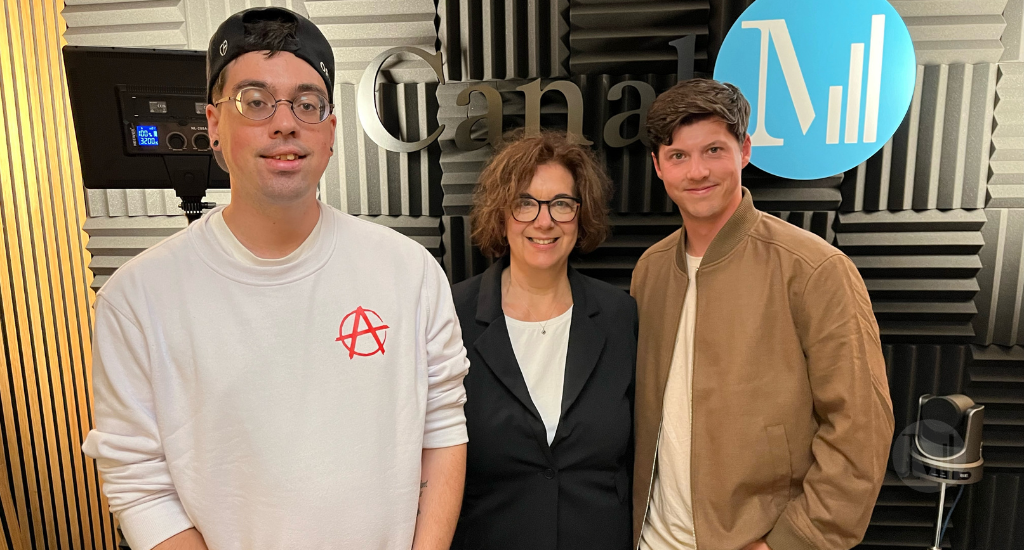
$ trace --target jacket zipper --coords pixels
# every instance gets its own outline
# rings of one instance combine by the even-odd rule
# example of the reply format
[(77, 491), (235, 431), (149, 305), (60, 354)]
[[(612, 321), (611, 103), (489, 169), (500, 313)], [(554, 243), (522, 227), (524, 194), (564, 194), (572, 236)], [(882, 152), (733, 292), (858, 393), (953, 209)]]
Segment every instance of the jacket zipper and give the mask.
[[(692, 417), (693, 413), (693, 407), (692, 374), (688, 389), (690, 396), (689, 402), (690, 414), (689, 418), (691, 445), (691, 484), (690, 488), (691, 496), (691, 508), (693, 512), (693, 519), (694, 549), (698, 548), (697, 544), (696, 527), (696, 509), (693, 488), (693, 475), (692, 473), (694, 452), (692, 442), (693, 438), (692, 431), (693, 421)], [(660, 447), (660, 437), (662, 430), (664, 418), (664, 412), (663, 412), (656, 441), (656, 445), (653, 463), (652, 464), (650, 480), (648, 489), (644, 516), (641, 525), (641, 535), (637, 540), (637, 544), (635, 550), (639, 550), (640, 542), (642, 539), (642, 533), (649, 511), (654, 474), (657, 462), (658, 451)], [(693, 344), (694, 366), (696, 363), (696, 354), (697, 350), (696, 343), (694, 340)], [(695, 303), (695, 315), (694, 338), (695, 340), (697, 318), (696, 311), (697, 307)], [(699, 266), (695, 271), (695, 285), (696, 285)]]
[(654, 459), (652, 463), (651, 473), (647, 495), (644, 516), (641, 525), (641, 536), (637, 538), (637, 544), (635, 550), (639, 550), (640, 545), (642, 538), (642, 532), (646, 523), (646, 519), (649, 512), (651, 496), (653, 485), (653, 480), (657, 462), (658, 451), (660, 447), (660, 437), (663, 425), (664, 413), (662, 415), (662, 419), (659, 424), (659, 429), (656, 444)]
[(690, 382), (688, 385), (688, 390), (690, 394), (689, 404), (690, 412), (689, 418), (691, 447), (690, 470), (691, 484), (690, 482), (691, 504), (693, 526), (694, 548), (699, 550), (697, 539), (696, 520), (696, 501), (694, 497), (694, 481), (693, 470), (695, 462), (694, 459), (695, 454), (693, 442), (693, 369), (696, 365), (697, 352), (696, 337), (696, 331), (698, 319), (697, 310), (699, 302), (697, 294), (699, 288), (698, 285), (699, 265), (695, 270), (694, 278), (695, 290), (694, 303), (695, 316), (694, 314), (693, 349), (693, 362), (690, 375)]

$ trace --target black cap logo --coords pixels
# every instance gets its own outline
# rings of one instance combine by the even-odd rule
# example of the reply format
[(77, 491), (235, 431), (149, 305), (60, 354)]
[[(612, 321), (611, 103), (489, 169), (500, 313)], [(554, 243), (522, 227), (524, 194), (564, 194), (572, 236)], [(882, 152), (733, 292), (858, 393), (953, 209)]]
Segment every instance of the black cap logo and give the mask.
[(227, 53), (228, 45), (228, 41), (224, 40), (220, 46), (219, 51), (220, 55), (223, 56)]
[(323, 61), (320, 62), (320, 67), (321, 69), (328, 78), (329, 78), (329, 75), (328, 70)]

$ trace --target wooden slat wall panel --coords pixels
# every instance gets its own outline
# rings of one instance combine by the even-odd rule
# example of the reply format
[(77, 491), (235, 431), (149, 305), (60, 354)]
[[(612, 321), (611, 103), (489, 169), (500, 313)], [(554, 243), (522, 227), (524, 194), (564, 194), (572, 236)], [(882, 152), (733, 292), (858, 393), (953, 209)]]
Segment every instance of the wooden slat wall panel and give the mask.
[(4, 455), (0, 452), (0, 550), (27, 550), (28, 546), (22, 537), (22, 532), (19, 524), (16, 520), (17, 513), (14, 507), (10, 484), (7, 478), (7, 465)]
[(113, 522), (101, 494), (95, 465), (84, 457), (79, 446), (91, 423), (88, 387), (91, 330), (90, 291), (82, 222), (86, 214), (60, 51), (65, 24), (60, 14), (64, 3), (52, 0), (24, 1), (2, 0), (5, 16), (0, 31), (0, 125), (0, 350), (5, 358), (6, 372), (0, 379), (0, 429), (4, 452), (0, 485), (11, 497), (3, 501), (4, 544), (26, 549), (113, 548)]

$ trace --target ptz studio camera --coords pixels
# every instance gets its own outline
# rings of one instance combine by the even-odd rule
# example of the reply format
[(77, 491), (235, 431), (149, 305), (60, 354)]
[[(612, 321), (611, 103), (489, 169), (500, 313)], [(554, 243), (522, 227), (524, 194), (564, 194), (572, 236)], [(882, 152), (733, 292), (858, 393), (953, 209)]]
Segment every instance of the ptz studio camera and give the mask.
[(984, 462), (981, 455), (984, 406), (977, 405), (965, 395), (934, 396), (926, 394), (920, 397), (916, 432), (911, 452), (911, 467), (914, 474), (920, 478), (950, 485), (971, 484), (981, 480)]

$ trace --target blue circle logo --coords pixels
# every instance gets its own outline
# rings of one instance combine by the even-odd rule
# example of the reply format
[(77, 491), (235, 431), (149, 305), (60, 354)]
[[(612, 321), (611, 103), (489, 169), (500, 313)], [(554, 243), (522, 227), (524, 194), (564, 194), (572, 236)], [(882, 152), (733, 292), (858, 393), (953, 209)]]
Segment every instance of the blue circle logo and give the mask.
[(910, 106), (915, 86), (916, 59), (909, 31), (897, 12), (884, 0), (831, 1), (815, 0), (757, 0), (744, 12), (727, 34), (716, 63), (714, 78), (738, 86), (752, 106), (748, 130), (753, 144), (751, 162), (771, 174), (790, 179), (816, 179), (832, 176), (857, 166), (879, 150), (895, 133)]

